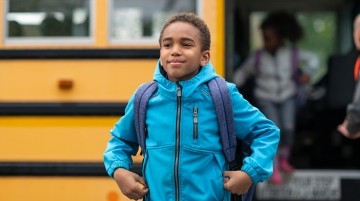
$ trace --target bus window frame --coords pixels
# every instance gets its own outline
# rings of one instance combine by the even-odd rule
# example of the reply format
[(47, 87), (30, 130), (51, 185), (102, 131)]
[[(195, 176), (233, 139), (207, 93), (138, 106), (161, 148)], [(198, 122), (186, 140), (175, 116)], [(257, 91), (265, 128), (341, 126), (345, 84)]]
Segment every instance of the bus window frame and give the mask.
[[(158, 45), (158, 39), (157, 37), (153, 38), (149, 37), (144, 37), (140, 39), (129, 39), (123, 40), (125, 39), (117, 39), (113, 37), (111, 33), (112, 31), (112, 24), (111, 20), (113, 15), (114, 1), (116, 0), (109, 0), (108, 5), (108, 17), (107, 15), (108, 21), (107, 20), (108, 27), (108, 40), (111, 45), (117, 45), (136, 46), (145, 46), (143, 45), (157, 47)], [(203, 6), (204, 0), (195, 0), (196, 2), (196, 8), (195, 8), (197, 16), (203, 17)]]
[(26, 45), (35, 46), (40, 45), (53, 46), (66, 45), (64, 46), (80, 44), (81, 45), (90, 45), (94, 44), (95, 40), (95, 21), (96, 11), (95, 0), (88, 0), (90, 8), (89, 7), (90, 12), (89, 29), (89, 36), (80, 37), (74, 36), (62, 37), (64, 36), (56, 37), (58, 36), (44, 37), (45, 36), (37, 37), (31, 37), (15, 38), (13, 39), (8, 36), (8, 22), (6, 16), (9, 10), (9, 0), (4, 0), (3, 19), (3, 38), (4, 44), (9, 45)]
[[(280, 10), (285, 10), (289, 12), (302, 12), (321, 11), (334, 12), (336, 15), (336, 25), (338, 28), (335, 34), (337, 42), (334, 47), (341, 53), (345, 53), (352, 48), (352, 39), (348, 37), (351, 36), (352, 25), (352, 21), (348, 19), (350, 19), (350, 13), (344, 9), (352, 6), (351, 1), (337, 0), (328, 1), (326, 0), (312, 0), (311, 5), (306, 4), (301, 0), (295, 0), (291, 1), (283, 0), (276, 0), (269, 4), (265, 4), (259, 0), (243, 0), (241, 4), (243, 16), (249, 16), (245, 19), (245, 23), (243, 27), (245, 30), (249, 30), (250, 23), (249, 21), (249, 17), (252, 12), (268, 12)], [(251, 49), (250, 44), (250, 38), (249, 33), (244, 33), (243, 39), (248, 41), (246, 45), (245, 52), (249, 53)]]

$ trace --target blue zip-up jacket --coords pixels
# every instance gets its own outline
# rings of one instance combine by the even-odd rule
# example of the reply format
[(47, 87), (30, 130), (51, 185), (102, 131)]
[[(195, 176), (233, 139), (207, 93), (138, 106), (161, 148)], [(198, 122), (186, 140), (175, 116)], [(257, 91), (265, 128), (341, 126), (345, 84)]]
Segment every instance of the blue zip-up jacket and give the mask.
[[(146, 141), (146, 153), (144, 153), (143, 170), (143, 176), (148, 186), (149, 191), (144, 200), (161, 201), (187, 201), (191, 200), (218, 201), (230, 201), (230, 192), (224, 189), (222, 173), (229, 169), (228, 164), (222, 150), (215, 108), (209, 89), (206, 83), (210, 80), (218, 76), (209, 62), (197, 75), (188, 80), (176, 83), (168, 80), (160, 71), (161, 67), (158, 62), (154, 75), (154, 80), (158, 82), (158, 90), (150, 99), (148, 103), (146, 117), (147, 132)], [(258, 110), (246, 101), (238, 91), (234, 84), (228, 83), (229, 91), (231, 96), (236, 134), (238, 139), (245, 140), (251, 144), (252, 154), (244, 159), (241, 169), (249, 175), (255, 184), (264, 181), (272, 175), (273, 160), (279, 141), (279, 129)], [(115, 125), (111, 132), (112, 137), (109, 141), (104, 156), (104, 161), (107, 172), (111, 177), (117, 168), (121, 167), (129, 170), (132, 166), (131, 155), (135, 155), (139, 147), (137, 141), (134, 121), (133, 106), (134, 94), (130, 99), (126, 108), (125, 114)]]

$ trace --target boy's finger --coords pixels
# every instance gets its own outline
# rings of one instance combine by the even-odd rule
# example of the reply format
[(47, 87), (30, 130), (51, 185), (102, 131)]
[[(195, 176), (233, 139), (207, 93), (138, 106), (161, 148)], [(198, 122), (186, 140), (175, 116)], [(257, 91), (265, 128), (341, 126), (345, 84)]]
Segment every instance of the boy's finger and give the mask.
[(230, 178), (230, 174), (231, 176), (230, 171), (224, 171), (223, 174), (223, 180), (224, 184), (229, 182)]
[(135, 198), (140, 199), (144, 197), (147, 193), (148, 192), (148, 188), (141, 188), (140, 187), (136, 188), (133, 192), (134, 199)]
[(230, 179), (230, 171), (224, 171), (223, 173), (223, 177), (229, 177)]
[(231, 189), (231, 184), (230, 183), (232, 182), (227, 181), (229, 182), (224, 182), (223, 185), (224, 189), (228, 190), (228, 191), (232, 192)]
[(140, 195), (135, 192), (134, 192), (128, 197), (135, 200), (141, 199), (144, 197)]
[(139, 177), (137, 178), (137, 182), (138, 182), (143, 185), (143, 187), (147, 188), (147, 186), (144, 179), (142, 178), (144, 177)]

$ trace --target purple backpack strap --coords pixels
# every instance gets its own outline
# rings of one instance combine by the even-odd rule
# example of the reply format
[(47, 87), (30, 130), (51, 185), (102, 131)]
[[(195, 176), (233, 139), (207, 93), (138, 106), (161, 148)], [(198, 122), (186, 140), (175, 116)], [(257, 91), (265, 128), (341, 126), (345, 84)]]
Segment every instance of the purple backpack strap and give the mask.
[(255, 60), (254, 64), (256, 72), (258, 72), (260, 67), (260, 60), (262, 52), (262, 50), (260, 49), (256, 51), (255, 54)]
[(135, 126), (137, 137), (138, 143), (142, 150), (142, 152), (145, 152), (146, 148), (145, 144), (146, 132), (146, 126), (145, 122), (146, 118), (146, 111), (148, 102), (153, 93), (157, 90), (158, 86), (156, 82), (152, 81), (153, 82), (148, 82), (140, 86), (136, 93), (135, 92), (134, 103), (134, 116)]
[(223, 150), (227, 160), (230, 163), (235, 160), (236, 148), (237, 143), (236, 142), (236, 137), (233, 119), (232, 103), (231, 102), (229, 91), (226, 81), (222, 77), (218, 77), (208, 82), (209, 89), (213, 99), (217, 116)]
[(300, 73), (298, 63), (299, 59), (298, 58), (298, 50), (294, 45), (291, 49), (291, 59), (292, 71), (293, 79), (297, 82), (295, 83), (299, 84), (299, 79)]
[[(244, 154), (242, 153), (236, 153), (237, 149), (236, 150), (237, 143), (236, 134), (234, 125), (233, 114), (233, 110), (229, 90), (226, 82), (222, 77), (218, 77), (208, 82), (209, 89), (213, 99), (217, 116), (222, 144), (223, 150), (230, 167), (230, 169), (234, 169), (230, 166), (237, 166), (235, 159), (236, 154)], [(241, 195), (241, 201), (251, 201), (253, 196), (256, 184), (252, 184), (247, 192)], [(231, 196), (240, 197), (235, 195)], [(242, 163), (242, 159), (240, 162)]]

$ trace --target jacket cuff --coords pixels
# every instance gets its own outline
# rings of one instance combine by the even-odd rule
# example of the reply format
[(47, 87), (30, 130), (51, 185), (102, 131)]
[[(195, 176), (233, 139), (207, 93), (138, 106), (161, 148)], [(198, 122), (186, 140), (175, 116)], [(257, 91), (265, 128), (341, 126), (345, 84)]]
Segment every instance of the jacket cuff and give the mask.
[(132, 169), (131, 168), (130, 164), (127, 163), (123, 161), (116, 161), (114, 162), (113, 162), (109, 168), (107, 170), (108, 175), (112, 177), (113, 179), (113, 175), (116, 169), (119, 168), (123, 168), (128, 170)]
[(248, 164), (244, 164), (241, 169), (241, 170), (245, 172), (249, 175), (252, 180), (254, 184), (258, 183), (262, 181), (260, 177), (255, 170), (255, 169)]

